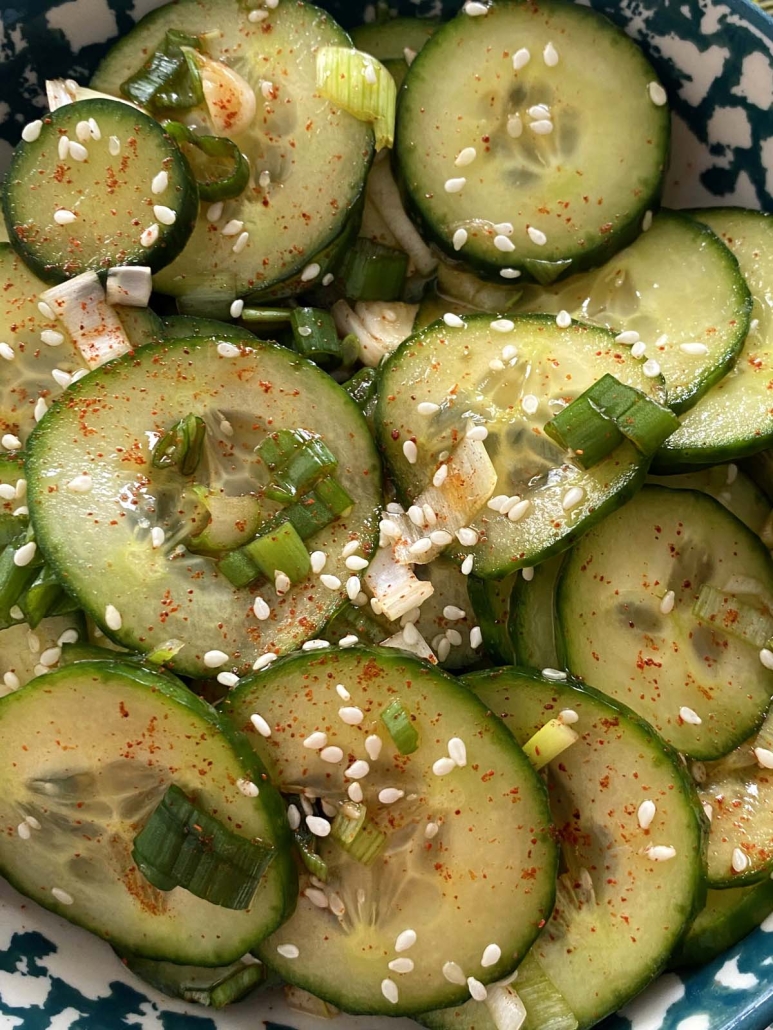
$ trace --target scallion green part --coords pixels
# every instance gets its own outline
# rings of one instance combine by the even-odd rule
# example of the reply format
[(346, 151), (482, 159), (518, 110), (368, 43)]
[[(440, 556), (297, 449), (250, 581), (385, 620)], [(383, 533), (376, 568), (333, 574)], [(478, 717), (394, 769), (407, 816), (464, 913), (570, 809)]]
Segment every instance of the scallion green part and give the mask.
[(572, 452), (576, 460), (583, 468), (588, 469), (599, 463), (623, 441), (623, 436), (616, 424), (597, 409), (586, 392), (575, 400), (544, 425), (544, 433), (565, 449)]
[(381, 714), (381, 719), (399, 753), (407, 755), (416, 751), (419, 745), (419, 735), (413, 724), (410, 714), (400, 699), (394, 699)]
[(343, 845), (350, 845), (364, 825), (368, 815), (366, 805), (349, 801), (344, 803), (338, 811), (331, 825), (331, 837)]
[(545, 972), (534, 953), (530, 950), (518, 967), (517, 992), (526, 1010), (526, 1017), (521, 1030), (577, 1030), (578, 1021), (565, 999)]
[(254, 324), (266, 325), (283, 324), (291, 321), (292, 315), (292, 309), (274, 308), (263, 308), (245, 307), (240, 317), (242, 321), (249, 325)]
[(316, 85), (322, 95), (360, 120), (373, 123), (376, 150), (392, 146), (394, 141), (396, 98), (396, 88), (394, 80), (383, 64), (372, 56), (352, 48), (334, 47), (320, 47), (317, 53), (316, 74)]
[(13, 559), (17, 550), (29, 541), (29, 533), (25, 532), (5, 547), (0, 554), (0, 630), (15, 624), (20, 620), (12, 618), (10, 613), (12, 608), (18, 605), (19, 600), (37, 577), (40, 565), (40, 561), (30, 563), (24, 566), (18, 566)]
[(536, 732), (523, 746), (523, 750), (535, 770), (540, 770), (556, 758), (579, 739), (579, 735), (569, 726), (556, 718), (549, 721)]
[(274, 581), (277, 572), (284, 573), (292, 583), (300, 582), (308, 576), (311, 567), (309, 553), (294, 526), (288, 521), (259, 536), (240, 550), (251, 559), (265, 578)]
[(153, 450), (152, 459), (152, 466), (159, 469), (175, 468), (184, 476), (191, 476), (196, 472), (202, 457), (206, 434), (206, 427), (203, 418), (190, 413), (175, 424), (157, 443)]
[(693, 615), (701, 621), (710, 624), (713, 628), (746, 642), (757, 648), (769, 647), (773, 633), (773, 615), (761, 599), (755, 604), (704, 583), (692, 608)]
[(337, 368), (342, 364), (343, 351), (333, 319), (329, 312), (317, 308), (299, 307), (292, 310), (290, 323), (292, 328), (294, 349), (301, 355), (313, 361), (321, 367), (330, 370)]
[(166, 33), (163, 41), (142, 67), (120, 85), (120, 91), (123, 96), (142, 107), (154, 112), (173, 110), (188, 110), (204, 103), (204, 96), (200, 73), (196, 62), (188, 51), (201, 49), (201, 40), (196, 36), (171, 28)]
[(249, 182), (250, 170), (249, 162), (232, 140), (226, 137), (197, 134), (180, 122), (168, 120), (163, 123), (164, 129), (176, 142), (188, 160), (197, 182), (200, 199), (206, 202), (220, 201), (237, 197), (243, 192)]
[[(317, 838), (305, 827), (304, 823), (294, 832), (294, 838), (304, 865), (309, 872), (323, 882), (327, 882), (329, 873), (327, 862), (316, 852)], [(300, 807), (300, 801), (297, 806)]]
[(377, 386), (377, 369), (368, 367), (364, 367), (342, 385), (344, 389), (355, 402), (362, 408), (366, 406), (376, 392)]
[(162, 644), (147, 654), (145, 660), (153, 665), (163, 665), (172, 660), (180, 651), (184, 646), (184, 641), (174, 638)]
[(63, 596), (64, 591), (58, 579), (48, 566), (44, 565), (38, 572), (36, 577), (19, 599), (17, 603), (24, 614), (27, 623), (31, 629), (36, 628), (43, 619), (49, 615)]
[(272, 473), (271, 483), (265, 488), (265, 496), (280, 503), (288, 503), (305, 493), (319, 481), (331, 475), (337, 467), (337, 460), (321, 439), (303, 430), (281, 430), (269, 436), (256, 448), (256, 452)]
[(363, 804), (347, 801), (341, 807), (335, 817), (331, 826), (331, 836), (347, 853), (350, 857), (361, 864), (370, 866), (381, 853), (386, 845), (386, 834), (375, 826), (368, 816), (367, 807)]
[(347, 298), (362, 301), (384, 301), (399, 300), (402, 296), (408, 268), (409, 256), (403, 251), (388, 247), (375, 241), (360, 236), (356, 241), (353, 247), (348, 251), (338, 275), (341, 286)]
[(213, 904), (240, 911), (249, 907), (260, 882), (274, 855), (272, 846), (264, 842), (239, 836), (198, 806), (176, 785), (172, 784), (135, 839), (132, 856), (139, 870), (151, 884), (164, 891), (180, 887)]

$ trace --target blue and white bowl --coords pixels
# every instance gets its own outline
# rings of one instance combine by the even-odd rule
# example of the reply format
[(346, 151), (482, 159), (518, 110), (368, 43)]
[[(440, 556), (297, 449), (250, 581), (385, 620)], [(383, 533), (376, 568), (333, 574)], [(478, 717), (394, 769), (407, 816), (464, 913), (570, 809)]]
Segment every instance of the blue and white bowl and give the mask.
[[(668, 89), (673, 111), (673, 153), (664, 201), (675, 208), (732, 204), (773, 211), (773, 19), (746, 0), (590, 0), (590, 4), (621, 26), (645, 49)], [(417, 1025), (409, 1020), (340, 1017), (332, 1024), (288, 1009), (280, 995), (261, 994), (220, 1013), (173, 1001), (155, 992), (129, 973), (106, 944), (28, 901), (0, 880), (0, 1030), (117, 1030), (128, 1026), (149, 1030), (259, 1030), (308, 1030), (329, 1024), (332, 1030), (410, 1030)], [(154, 0), (66, 0), (55, 5), (42, 0), (17, 0), (17, 4), (0, 10), (0, 170), (6, 163), (24, 125), (45, 110), (44, 79), (65, 76), (85, 82), (108, 46), (158, 3)], [(773, 917), (723, 957), (689, 975), (666, 974), (616, 1016), (604, 1021), (603, 1030), (762, 1030), (773, 1022), (773, 921)], [(374, 17), (374, 9), (349, 0), (325, 0), (324, 5), (347, 27)], [(399, 13), (429, 16), (454, 13), (454, 0), (398, 0)]]

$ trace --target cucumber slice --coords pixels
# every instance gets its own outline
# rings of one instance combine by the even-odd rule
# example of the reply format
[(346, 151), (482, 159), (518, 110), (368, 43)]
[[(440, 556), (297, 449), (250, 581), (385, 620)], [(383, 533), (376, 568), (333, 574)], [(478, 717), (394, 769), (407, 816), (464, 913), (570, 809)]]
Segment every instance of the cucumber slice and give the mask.
[[(168, 663), (173, 671), (199, 677), (212, 675), (210, 650), (226, 655), (217, 671), (245, 672), (264, 652), (292, 650), (323, 626), (346, 596), (344, 585), (332, 591), (312, 574), (280, 597), (271, 583), (237, 590), (218, 569), (215, 559), (186, 551), (182, 542), (197, 531), (198, 500), (189, 480), (182, 480), (176, 470), (154, 468), (150, 449), (160, 435), (191, 412), (203, 417), (207, 426), (206, 452), (196, 476), (199, 484), (237, 496), (257, 492), (268, 519), (279, 507), (261, 496), (269, 476), (253, 449), (274, 428), (304, 428), (321, 436), (339, 460), (337, 477), (354, 502), (352, 511), (313, 536), (311, 545), (329, 554), (325, 572), (344, 583), (349, 574), (340, 550), (354, 536), (367, 554), (376, 531), (381, 499), (380, 473), (375, 448), (358, 409), (342, 389), (317, 367), (283, 348), (255, 341), (251, 348), (213, 339), (189, 338), (147, 347), (96, 371), (70, 389), (66, 401), (52, 408), (30, 441), (28, 466), (29, 501), (40, 547), (62, 580), (106, 634), (127, 648), (148, 654), (174, 637), (186, 644)], [(92, 488), (86, 497), (67, 488), (75, 476), (89, 474)], [(272, 614), (268, 620), (258, 621), (252, 607), (257, 592), (268, 602)], [(151, 528), (162, 527), (165, 541), (154, 548)], [(105, 616), (111, 604), (120, 613), (121, 627)]]
[[(515, 311), (557, 313), (564, 309), (577, 318), (605, 326), (619, 332), (637, 333), (646, 347), (643, 358), (657, 361), (665, 380), (669, 404), (677, 413), (687, 410), (731, 369), (748, 331), (752, 306), (749, 291), (735, 257), (715, 234), (682, 213), (664, 210), (653, 217), (651, 228), (621, 253), (600, 268), (551, 287), (526, 286)], [(682, 351), (685, 344), (700, 344), (703, 350), (696, 354)], [(718, 460), (704, 449), (702, 461)]]
[[(24, 686), (37, 676), (58, 665), (61, 658), (63, 646), (68, 647), (67, 641), (75, 642), (85, 635), (82, 615), (77, 614), (46, 617), (32, 632), (26, 623), (21, 622), (0, 631), (0, 698)], [(41, 663), (41, 658), (46, 658), (46, 664)]]
[[(208, 55), (234, 69), (252, 87), (258, 105), (250, 126), (232, 137), (251, 164), (252, 176), (247, 189), (237, 198), (225, 201), (220, 218), (210, 223), (211, 204), (203, 205), (191, 241), (181, 257), (156, 277), (156, 289), (177, 297), (202, 288), (219, 291), (225, 300), (263, 290), (300, 275), (316, 262), (321, 272), (295, 284), (296, 291), (310, 288), (326, 272), (317, 254), (339, 237), (362, 191), (372, 152), (373, 129), (320, 97), (316, 89), (316, 53), (319, 46), (350, 46), (349, 38), (328, 14), (307, 3), (278, 4), (262, 22), (249, 21), (249, 9), (237, 0), (183, 0), (152, 12), (112, 48), (95, 73), (93, 87), (118, 96), (121, 84), (140, 67), (170, 29), (183, 29), (190, 34), (206, 34)], [(221, 232), (236, 220), (247, 234), (246, 244), (234, 246), (240, 237)], [(197, 111), (193, 116), (206, 125), (207, 112)], [(269, 172), (270, 183), (260, 186), (260, 173)], [(325, 168), (324, 189), (320, 189), (319, 168)]]
[(265, 984), (268, 974), (267, 968), (249, 955), (227, 966), (210, 968), (197, 966), (180, 965), (127, 954), (119, 956), (126, 967), (140, 979), (166, 995), (216, 1009), (241, 1000)]
[[(100, 98), (63, 105), (45, 119), (39, 137), (32, 143), (21, 142), (15, 150), (5, 182), (3, 209), (12, 244), (34, 272), (47, 282), (58, 282), (88, 270), (101, 271), (115, 265), (147, 265), (156, 271), (173, 260), (182, 250), (192, 232), (198, 209), (198, 192), (190, 168), (180, 152), (154, 119), (130, 105)], [(167, 187), (156, 195), (151, 190), (154, 177), (163, 170), (167, 175)], [(93, 126), (85, 143), (81, 142), (80, 123)], [(71, 141), (69, 152), (60, 157), (63, 137)], [(120, 154), (111, 154), (111, 140), (119, 140)], [(64, 211), (68, 220), (60, 225), (55, 213)]]
[(514, 664), (517, 652), (509, 630), (511, 614), (511, 597), (513, 586), (517, 579), (517, 573), (498, 581), (485, 580), (472, 576), (468, 576), (467, 589), (468, 597), (480, 630), (485, 651), (495, 664)]
[[(583, 1030), (621, 1006), (655, 977), (703, 901), (703, 820), (694, 790), (676, 756), (667, 749), (651, 728), (626, 707), (578, 684), (550, 682), (523, 670), (507, 669), (469, 675), (462, 681), (501, 717), (521, 744), (561, 709), (573, 709), (580, 717), (574, 728), (581, 738), (551, 764), (549, 776), (551, 808), (561, 845), (566, 871), (559, 878), (557, 907), (531, 952), (564, 998)], [(642, 829), (636, 816), (643, 800), (652, 800), (657, 808), (649, 829)], [(653, 861), (646, 848), (665, 845), (677, 851), (670, 861)]]
[[(669, 117), (667, 105), (659, 106), (650, 98), (657, 76), (639, 48), (605, 18), (592, 10), (549, 0), (541, 0), (537, 18), (529, 5), (501, 0), (488, 6), (484, 17), (469, 17), (465, 11), (438, 29), (411, 66), (400, 95), (395, 150), (409, 199), (430, 235), (452, 258), (465, 260), (496, 281), (511, 269), (544, 281), (604, 261), (637, 234), (646, 211), (656, 203), (668, 153)], [(529, 126), (547, 119), (533, 107), (547, 104), (552, 132), (540, 135)], [(476, 151), (469, 166), (458, 167), (457, 156), (471, 147)], [(460, 250), (455, 250), (454, 235), (463, 228), (467, 235)], [(532, 59), (514, 71), (527, 54)]]
[(773, 691), (773, 676), (760, 662), (758, 649), (695, 618), (691, 609), (705, 583), (738, 594), (750, 577), (763, 596), (773, 598), (773, 562), (760, 540), (716, 501), (702, 493), (645, 487), (626, 507), (592, 529), (565, 559), (557, 589), (557, 612), (567, 664), (573, 673), (593, 682), (606, 693), (625, 702), (646, 719), (678, 750), (699, 759), (719, 758), (744, 741), (761, 722)]
[(733, 464), (728, 464), (676, 475), (648, 476), (648, 484), (674, 489), (696, 490), (705, 493), (714, 498), (756, 534), (761, 535), (771, 515), (771, 503), (760, 488), (754, 483), (752, 479)]
[(193, 316), (177, 315), (163, 318), (163, 335), (165, 339), (216, 337), (234, 342), (244, 341), (248, 346), (256, 342), (256, 335), (249, 330), (238, 324), (222, 322), (216, 319)]
[(433, 18), (396, 17), (384, 22), (362, 24), (353, 29), (351, 34), (354, 45), (360, 50), (368, 53), (385, 64), (399, 87), (402, 83), (414, 58), (439, 27), (440, 22)]
[(752, 454), (770, 445), (773, 440), (773, 421), (768, 388), (773, 372), (773, 301), (769, 286), (773, 272), (773, 216), (755, 211), (727, 208), (697, 211), (692, 214), (698, 221), (707, 225), (721, 238), (737, 259), (753, 298), (749, 332), (732, 370), (705, 395), (695, 410), (684, 416), (680, 427), (663, 445), (657, 457), (658, 464), (665, 467), (673, 464), (715, 462)]
[(528, 580), (522, 576), (516, 577), (512, 591), (509, 629), (519, 664), (539, 669), (551, 668), (558, 669), (562, 667), (557, 631), (555, 604), (555, 591), (564, 556), (556, 556), (534, 568), (532, 578)]
[[(477, 624), (477, 618), (469, 600), (467, 588), (468, 577), (464, 576), (455, 562), (441, 556), (427, 565), (415, 567), (419, 577), (431, 581), (435, 592), (421, 604), (415, 626), (438, 657), (439, 665), (449, 671), (458, 671), (476, 665), (482, 657), (480, 646), (474, 647), (470, 635), (472, 630)], [(400, 629), (396, 623), (392, 633)]]
[[(470, 524), (481, 535), (477, 546), (454, 549), (458, 559), (472, 553), (475, 575), (498, 579), (567, 548), (589, 526), (627, 500), (643, 481), (647, 462), (631, 443), (625, 442), (587, 472), (572, 462), (566, 452), (542, 433), (545, 422), (607, 372), (658, 400), (663, 394), (658, 380), (646, 377), (639, 365), (607, 330), (575, 323), (562, 329), (551, 316), (527, 315), (504, 321), (485, 315), (470, 315), (456, 329), (437, 323), (411, 336), (382, 364), (376, 422), (379, 441), (403, 500), (410, 504), (432, 480), (443, 452), (450, 453), (472, 423), (488, 429), (485, 445), (497, 474), (496, 495), (517, 495), (531, 504), (519, 522), (485, 507)], [(417, 445), (418, 459), (411, 465), (402, 449), (409, 439)], [(419, 414), (420, 402), (432, 402), (441, 406), (434, 415)]]
[[(0, 377), (0, 437), (10, 433), (23, 443), (36, 424), (35, 411), (40, 397), (44, 396), (47, 404), (61, 392), (62, 387), (51, 374), (58, 369), (63, 376), (62, 383), (68, 382), (68, 377), (79, 371), (85, 374), (85, 366), (75, 346), (55, 317), (46, 317), (38, 307), (41, 293), (47, 288), (45, 283), (33, 273), (7, 243), (0, 243), (0, 341), (3, 345), (3, 368)], [(41, 342), (47, 339), (56, 345)]]
[(159, 341), (164, 334), (164, 327), (162, 319), (151, 309), (122, 305), (114, 308), (133, 349), (141, 346)]
[[(167, 679), (118, 661), (81, 662), (52, 672), (0, 701), (0, 871), (15, 887), (45, 907), (134, 954), (185, 964), (225, 965), (236, 960), (285, 920), (293, 905), (295, 880), (282, 806), (259, 761), (241, 739), (223, 724), (211, 707)], [(195, 798), (198, 804), (244, 836), (259, 837), (275, 846), (276, 854), (260, 884), (250, 908), (241, 912), (216, 907), (181, 889), (161, 893), (144, 880), (131, 859), (133, 839), (172, 781)], [(246, 797), (237, 784), (245, 779), (260, 785), (259, 797)], [(16, 829), (31, 817), (38, 822), (29, 835)], [(88, 709), (89, 720), (78, 715)]]
[[(370, 819), (388, 835), (385, 848), (370, 866), (360, 864), (330, 836), (318, 838), (319, 852), (329, 868), (321, 898), (303, 875), (300, 903), (294, 916), (256, 951), (260, 958), (287, 980), (350, 1012), (406, 1014), (460, 1001), (469, 995), (467, 985), (450, 983), (441, 972), (445, 963), (456, 962), (467, 975), (489, 984), (507, 974), (525, 954), (552, 907), (555, 882), (555, 846), (550, 836), (544, 788), (510, 735), (472, 694), (439, 670), (393, 651), (353, 649), (289, 657), (238, 686), (226, 700), (226, 711), (237, 726), (250, 726), (254, 712), (267, 721), (271, 735), (250, 737), (284, 791), (318, 797), (338, 809), (347, 799), (346, 767), (367, 759), (371, 772), (359, 780)], [(379, 716), (398, 697), (419, 736), (418, 748), (408, 755), (398, 753)], [(432, 765), (448, 754), (448, 741), (456, 736), (466, 743), (467, 764), (440, 775)], [(326, 733), (328, 747), (341, 747), (343, 760), (332, 765), (302, 743), (314, 731)], [(357, 726), (345, 723), (339, 714), (342, 704), (358, 708), (365, 716)], [(491, 966), (481, 967), (483, 951), (493, 941), (501, 950), (501, 958)], [(396, 940), (406, 929), (416, 932), (416, 944), (397, 954)], [(406, 796), (389, 804), (379, 801), (380, 791), (389, 787), (405, 791)], [(391, 969), (389, 963), (401, 958), (413, 961), (411, 972)], [(481, 918), (481, 883), (485, 883), (485, 918)], [(342, 684), (351, 696), (343, 702), (335, 685)], [(368, 736), (381, 740), (379, 758), (373, 748)], [(286, 957), (291, 945), (298, 949), (297, 958)]]
[(740, 941), (764, 920), (773, 910), (773, 883), (767, 878), (762, 884), (725, 890), (709, 890), (705, 906), (698, 915), (670, 961), (671, 968), (679, 968), (704, 965), (712, 961)]

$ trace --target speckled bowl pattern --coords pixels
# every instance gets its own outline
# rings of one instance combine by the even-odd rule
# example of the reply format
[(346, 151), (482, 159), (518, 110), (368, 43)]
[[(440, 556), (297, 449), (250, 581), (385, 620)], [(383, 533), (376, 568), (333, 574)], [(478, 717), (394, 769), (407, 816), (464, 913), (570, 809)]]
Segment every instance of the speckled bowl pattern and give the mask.
[[(674, 115), (673, 156), (665, 191), (665, 203), (677, 207), (731, 204), (773, 210), (773, 20), (746, 0), (592, 0), (592, 5), (624, 28), (647, 52), (668, 89)], [(280, 995), (258, 995), (221, 1013), (175, 1002), (149, 989), (126, 970), (106, 944), (31, 903), (0, 881), (0, 1030), (116, 1030), (127, 1026), (151, 1030), (256, 1030), (263, 1024), (270, 1030), (309, 1030), (327, 1025), (342, 1030), (409, 1030), (417, 1025), (408, 1020), (341, 1017), (331, 1024), (287, 1009)], [(65, 0), (57, 5), (41, 0), (21, 0), (0, 12), (0, 169), (6, 162), (25, 122), (38, 116), (44, 105), (40, 89), (45, 78), (67, 75), (85, 82), (107, 46), (157, 3), (153, 0)], [(773, 917), (722, 958), (688, 975), (666, 974), (602, 1027), (607, 1030), (760, 1030), (773, 1022)], [(373, 16), (373, 9), (345, 0), (327, 0), (323, 4), (347, 27)], [(457, 4), (434, 0), (406, 0), (398, 5), (402, 13), (429, 16), (453, 13)]]

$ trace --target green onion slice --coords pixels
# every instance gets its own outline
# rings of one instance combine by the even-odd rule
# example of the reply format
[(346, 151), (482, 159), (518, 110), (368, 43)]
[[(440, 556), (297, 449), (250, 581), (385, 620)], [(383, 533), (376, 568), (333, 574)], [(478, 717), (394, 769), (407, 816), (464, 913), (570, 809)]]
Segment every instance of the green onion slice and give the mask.
[(36, 628), (43, 619), (48, 616), (64, 595), (64, 591), (58, 579), (48, 566), (44, 565), (38, 572), (37, 576), (24, 593), (18, 600), (18, 604), (24, 614), (27, 623), (31, 629)]
[(767, 647), (773, 636), (773, 615), (761, 599), (758, 604), (753, 604), (709, 585), (705, 584), (701, 587), (697, 600), (693, 604), (692, 613), (700, 620), (719, 630), (759, 648)]
[(368, 816), (366, 805), (348, 801), (344, 803), (336, 815), (331, 827), (331, 835), (354, 860), (366, 866), (371, 865), (384, 849), (387, 839), (386, 834), (375, 826)]
[(153, 450), (152, 459), (153, 467), (163, 469), (175, 467), (183, 476), (190, 476), (194, 474), (201, 460), (206, 434), (206, 427), (203, 418), (190, 413), (175, 424), (157, 443)]
[(353, 247), (348, 251), (338, 275), (343, 291), (348, 299), (363, 301), (398, 301), (402, 296), (409, 263), (409, 255), (403, 251), (392, 248), (360, 236), (356, 241)]
[(569, 726), (563, 723), (560, 719), (556, 718), (549, 721), (536, 732), (523, 746), (523, 750), (535, 770), (540, 770), (551, 762), (579, 739), (579, 735)]
[(587, 393), (580, 396), (559, 413), (544, 426), (545, 434), (565, 449), (573, 452), (576, 460), (583, 468), (588, 469), (601, 461), (623, 441), (623, 436), (616, 424), (599, 411)]
[(265, 496), (282, 504), (292, 501), (315, 485), (320, 480), (328, 477), (337, 467), (337, 460), (321, 439), (302, 429), (294, 430), (281, 430), (266, 437), (256, 449), (258, 455), (272, 473), (271, 483), (265, 488)]
[(169, 29), (166, 34), (164, 41), (160, 48), (154, 52), (142, 67), (120, 85), (120, 92), (131, 101), (152, 111), (174, 110), (188, 110), (205, 102), (200, 73), (193, 52), (201, 49), (201, 39), (176, 29)]
[(518, 968), (517, 987), (518, 994), (526, 1009), (526, 1018), (521, 1030), (577, 1030), (578, 1021), (565, 999), (545, 972), (534, 953), (529, 951)]
[(412, 722), (410, 714), (399, 699), (394, 699), (381, 714), (381, 719), (399, 753), (407, 755), (416, 751), (419, 745), (419, 735)]
[(200, 898), (222, 907), (238, 910), (248, 909), (263, 875), (275, 855), (272, 846), (260, 840), (244, 838), (234, 833), (188, 798), (178, 786), (172, 784), (134, 841), (132, 856), (140, 871), (152, 885), (165, 892), (180, 886)]
[(163, 123), (164, 130), (175, 140), (190, 164), (197, 182), (200, 200), (210, 202), (235, 198), (241, 194), (248, 185), (250, 174), (249, 161), (232, 140), (226, 137), (196, 134), (188, 127), (177, 121), (168, 120)]
[(343, 348), (330, 313), (322, 309), (307, 307), (299, 307), (292, 310), (290, 323), (292, 328), (294, 349), (301, 355), (313, 361), (325, 369), (329, 370), (337, 368), (343, 363)]
[(310, 557), (305, 545), (292, 523), (288, 521), (257, 537), (241, 550), (251, 559), (265, 578), (273, 582), (276, 572), (284, 573), (293, 584), (306, 578), (310, 571)]
[(370, 55), (357, 50), (340, 47), (321, 47), (317, 54), (316, 84), (322, 95), (360, 120), (373, 123), (376, 150), (392, 146), (394, 141), (396, 98), (396, 87), (393, 78), (383, 64)]

